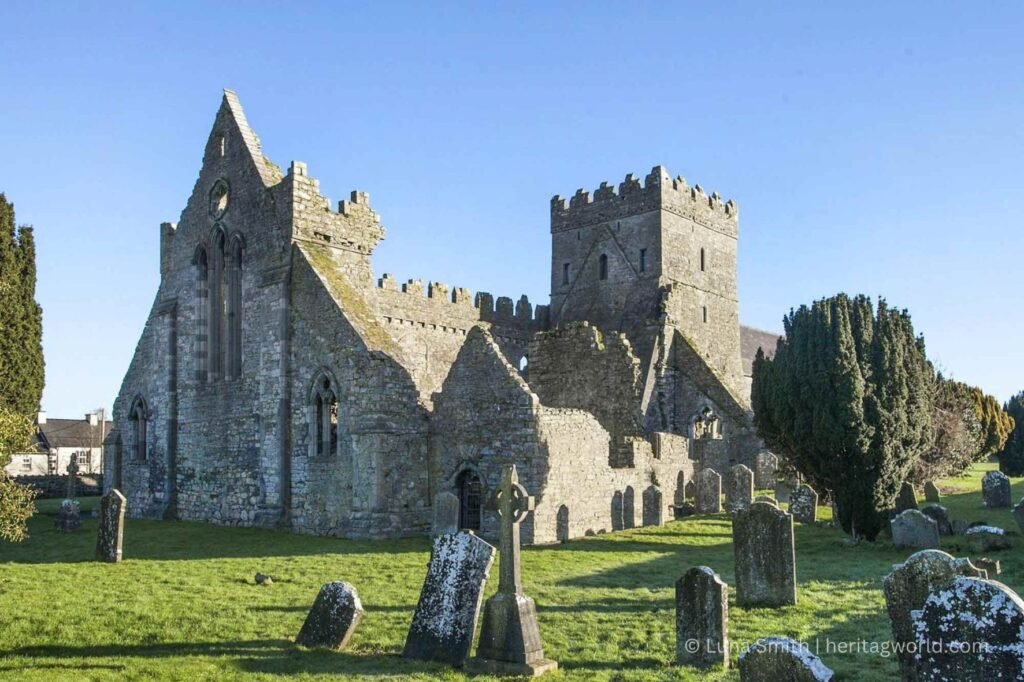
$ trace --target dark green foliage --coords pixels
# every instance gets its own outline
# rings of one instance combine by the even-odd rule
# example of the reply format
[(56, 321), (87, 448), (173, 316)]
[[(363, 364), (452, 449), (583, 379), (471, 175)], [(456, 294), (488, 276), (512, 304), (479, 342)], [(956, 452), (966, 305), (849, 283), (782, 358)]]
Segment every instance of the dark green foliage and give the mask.
[(759, 353), (754, 362), (752, 400), (758, 432), (770, 448), (786, 454), (799, 471), (819, 490), (831, 490), (841, 511), (841, 523), (845, 531), (873, 539), (882, 527), (882, 512), (889, 509), (915, 461), (932, 441), (932, 413), (933, 372), (926, 358), (923, 339), (915, 336), (908, 312), (890, 309), (883, 299), (874, 307), (869, 297), (840, 294), (791, 311), (784, 321), (786, 335), (772, 360)]
[(1007, 414), (1015, 422), (1002, 450), (999, 455), (1000, 470), (1006, 475), (1015, 477), (1024, 476), (1024, 390), (1011, 398), (1004, 408)]

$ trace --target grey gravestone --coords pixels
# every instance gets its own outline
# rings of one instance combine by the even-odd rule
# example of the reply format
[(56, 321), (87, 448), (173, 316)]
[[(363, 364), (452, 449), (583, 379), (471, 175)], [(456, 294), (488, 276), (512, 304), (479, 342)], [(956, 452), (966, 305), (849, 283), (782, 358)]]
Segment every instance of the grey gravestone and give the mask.
[(743, 464), (739, 464), (729, 469), (726, 490), (726, 507), (728, 511), (736, 511), (747, 508), (752, 503), (754, 495), (754, 473)]
[(796, 603), (795, 553), (792, 516), (769, 503), (755, 502), (748, 509), (735, 513), (732, 522), (737, 604), (746, 607), (758, 606), (775, 607)]
[(56, 528), (62, 532), (73, 532), (79, 530), (81, 523), (80, 503), (75, 499), (63, 499), (61, 503), (55, 522)]
[(909, 509), (918, 509), (919, 507), (915, 490), (910, 482), (904, 481), (897, 496), (895, 504), (895, 512), (899, 514)]
[(999, 560), (994, 560), (986, 557), (983, 557), (972, 560), (973, 564), (986, 573), (987, 574), (978, 577), (993, 578), (1001, 574), (1001, 564)]
[(968, 521), (961, 519), (953, 519), (951, 523), (952, 529), (954, 535), (963, 535), (969, 529), (970, 525)]
[(739, 657), (740, 682), (830, 682), (835, 679), (834, 672), (806, 647), (795, 641), (785, 637), (769, 637), (758, 640), (748, 647)]
[(348, 583), (339, 581), (325, 584), (318, 594), (296, 639), (296, 643), (308, 647), (326, 647), (341, 651), (348, 643), (363, 614), (363, 609), (355, 588)]
[(778, 474), (778, 457), (769, 451), (762, 451), (756, 456), (755, 465), (755, 485), (757, 489), (772, 489), (775, 485)]
[(80, 470), (79, 466), (77, 462), (78, 455), (74, 454), (71, 458), (67, 467), (66, 492), (65, 499), (75, 499), (77, 495), (77, 484), (78, 474)]
[(711, 468), (704, 468), (696, 476), (696, 508), (698, 514), (711, 514), (721, 512), (721, 476)]
[(919, 510), (927, 516), (936, 522), (938, 531), (941, 536), (948, 536), (953, 534), (952, 525), (946, 508), (937, 504), (927, 504)]
[(728, 668), (729, 658), (728, 631), (728, 587), (710, 567), (702, 566), (689, 569), (676, 583), (676, 663), (704, 668), (719, 665)]
[(793, 516), (794, 520), (806, 524), (815, 524), (817, 511), (818, 495), (809, 485), (803, 484), (796, 489), (790, 496), (789, 511)]
[(1024, 532), (1024, 497), (1013, 509), (1012, 514), (1015, 520), (1022, 532)]
[(774, 497), (781, 503), (789, 503), (791, 495), (794, 489), (787, 481), (779, 481), (775, 483), (774, 492)]
[(684, 502), (683, 504), (674, 506), (673, 509), (675, 519), (679, 520), (696, 514), (696, 510), (693, 504), (689, 502)]
[(934, 483), (929, 481), (924, 484), (924, 493), (926, 502), (938, 503), (942, 500), (938, 489)]
[(1014, 591), (999, 582), (970, 577), (956, 577), (950, 584), (936, 589), (929, 595), (921, 609), (913, 612), (913, 623), (919, 654), (917, 659), (919, 681), (973, 680), (1024, 680), (1024, 647), (1022, 641), (1024, 630), (1024, 603)]
[(778, 501), (773, 497), (766, 495), (758, 495), (754, 502), (765, 502), (773, 505), (778, 506)]
[(636, 507), (634, 490), (631, 486), (627, 486), (623, 495), (623, 525), (624, 529), (630, 529), (636, 527)]
[(902, 679), (906, 682), (910, 682), (915, 679), (915, 658), (909, 644), (916, 641), (910, 612), (920, 609), (933, 590), (946, 586), (957, 576), (983, 577), (983, 573), (967, 559), (957, 559), (942, 551), (931, 549), (917, 552), (909, 557), (904, 563), (894, 565), (892, 572), (883, 578), (882, 584), (894, 641), (898, 644), (895, 650), (899, 660)]
[(664, 512), (663, 497), (659, 487), (651, 485), (642, 492), (642, 526), (659, 526), (664, 524)]
[(520, 523), (534, 507), (535, 501), (518, 482), (518, 476), (514, 464), (504, 464), (502, 471), (501, 485), (489, 501), (489, 507), (498, 513), (501, 522), (499, 578), (498, 592), (486, 602), (476, 656), (468, 661), (467, 670), (474, 674), (535, 676), (557, 669), (557, 662), (545, 658), (533, 599), (523, 594), (521, 582), (520, 553)]
[(938, 527), (935, 521), (916, 509), (912, 509), (903, 512), (891, 520), (890, 525), (893, 541), (896, 547), (901, 548), (930, 549), (939, 547), (939, 536)]
[(460, 502), (458, 497), (450, 492), (443, 491), (436, 494), (433, 501), (432, 530), (432, 535), (438, 536), (459, 532)]
[(126, 507), (126, 499), (121, 492), (116, 489), (112, 489), (100, 499), (100, 519), (97, 538), (96, 555), (97, 560), (105, 562), (116, 563), (122, 561), (124, 520)]
[(495, 554), (495, 548), (468, 531), (435, 537), (427, 573), (404, 647), (403, 657), (439, 661), (458, 666), (463, 665), (469, 654), (482, 602), (484, 589)]
[(1010, 480), (1004, 473), (997, 471), (991, 471), (982, 478), (982, 489), (984, 506), (991, 508), (1007, 508), (1012, 506)]
[(624, 529), (623, 508), (623, 496), (621, 491), (614, 491), (611, 503), (611, 526), (613, 531), (619, 531)]
[(685, 483), (684, 490), (684, 495), (686, 500), (694, 500), (696, 495), (696, 483), (692, 480), (690, 480)]
[(1009, 549), (1011, 544), (1003, 529), (998, 527), (984, 525), (970, 528), (964, 534), (972, 551), (980, 553), (997, 550)]

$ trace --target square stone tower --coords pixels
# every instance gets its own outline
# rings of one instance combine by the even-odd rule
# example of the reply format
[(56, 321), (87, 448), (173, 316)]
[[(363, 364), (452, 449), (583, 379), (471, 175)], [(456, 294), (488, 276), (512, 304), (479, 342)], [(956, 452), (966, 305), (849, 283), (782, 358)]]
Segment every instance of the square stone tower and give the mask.
[(738, 207), (731, 201), (723, 202), (716, 192), (708, 197), (698, 184), (691, 188), (681, 176), (673, 179), (664, 167), (655, 166), (642, 183), (629, 174), (617, 189), (605, 182), (592, 194), (581, 189), (568, 201), (557, 195), (551, 201), (552, 266), (551, 275), (551, 324), (585, 320), (606, 331), (625, 331), (645, 365), (649, 365), (654, 346), (650, 331), (668, 323), (679, 331), (732, 393), (746, 401), (743, 390), (737, 288)]

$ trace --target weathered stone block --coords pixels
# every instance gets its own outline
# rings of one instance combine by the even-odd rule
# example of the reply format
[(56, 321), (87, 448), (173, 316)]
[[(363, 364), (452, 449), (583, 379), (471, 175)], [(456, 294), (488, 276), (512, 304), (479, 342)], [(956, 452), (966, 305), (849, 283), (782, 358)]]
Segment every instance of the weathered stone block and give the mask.
[(926, 502), (934, 503), (938, 503), (941, 501), (941, 497), (938, 488), (932, 481), (929, 481), (924, 484), (924, 493)]
[(984, 525), (970, 528), (964, 534), (972, 551), (980, 553), (997, 550), (1009, 549), (1011, 544), (1003, 529), (999, 527)]
[(736, 512), (732, 521), (737, 603), (742, 606), (749, 607), (761, 606), (774, 607), (796, 603), (795, 553), (793, 527), (793, 517), (771, 504), (763, 502), (754, 502), (749, 509)]
[(749, 507), (753, 500), (754, 492), (754, 474), (749, 468), (742, 464), (738, 464), (730, 469), (728, 475), (728, 482), (726, 488), (726, 507), (728, 511), (735, 511)]
[(720, 664), (727, 669), (729, 662), (728, 629), (728, 587), (710, 567), (702, 566), (689, 569), (676, 583), (676, 662), (682, 665), (691, 665), (704, 668)]
[(916, 509), (910, 509), (893, 518), (890, 524), (893, 540), (896, 547), (903, 548), (929, 549), (938, 548), (939, 544), (939, 536), (938, 527), (935, 521)]
[(74, 499), (64, 499), (61, 503), (55, 523), (56, 528), (62, 532), (74, 532), (80, 529), (81, 521), (80, 505), (78, 501)]
[(705, 468), (696, 475), (696, 509), (699, 514), (712, 514), (721, 512), (721, 476), (713, 470)]
[(432, 535), (438, 536), (457, 533), (459, 529), (460, 502), (458, 496), (446, 491), (442, 491), (435, 495), (433, 502)]
[(1004, 473), (997, 471), (991, 471), (982, 478), (982, 487), (983, 501), (985, 506), (991, 508), (1007, 508), (1012, 506), (1010, 480)]
[(817, 511), (818, 495), (809, 485), (805, 484), (800, 486), (791, 494), (789, 504), (789, 511), (793, 516), (794, 520), (801, 523), (810, 524), (815, 523)]
[(100, 519), (97, 538), (96, 557), (99, 561), (115, 563), (122, 561), (123, 547), (123, 535), (126, 506), (126, 499), (117, 489), (112, 489), (100, 500)]
[(895, 512), (898, 514), (909, 509), (918, 509), (919, 507), (915, 490), (910, 482), (904, 481), (897, 496), (895, 504)]
[(952, 525), (946, 508), (937, 504), (927, 504), (919, 510), (927, 516), (936, 522), (938, 531), (941, 536), (949, 536), (953, 534)]
[(774, 454), (768, 451), (762, 451), (756, 456), (755, 465), (755, 485), (757, 489), (773, 489), (777, 479), (779, 464), (778, 457)]
[(759, 640), (746, 649), (739, 657), (740, 682), (830, 682), (835, 679), (834, 672), (825, 665), (819, 658), (798, 642), (785, 637), (767, 637)]
[(347, 645), (363, 614), (361, 602), (354, 587), (348, 583), (339, 581), (325, 584), (318, 594), (296, 639), (296, 643), (308, 647), (325, 647), (341, 651)]

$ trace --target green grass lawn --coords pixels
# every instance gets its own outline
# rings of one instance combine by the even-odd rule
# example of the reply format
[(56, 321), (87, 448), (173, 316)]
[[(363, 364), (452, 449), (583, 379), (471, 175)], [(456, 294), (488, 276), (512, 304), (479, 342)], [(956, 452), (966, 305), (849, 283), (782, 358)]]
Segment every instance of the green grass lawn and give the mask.
[[(274, 531), (224, 528), (194, 523), (127, 520), (124, 563), (111, 565), (93, 562), (97, 520), (87, 517), (80, 532), (66, 536), (53, 529), (56, 501), (44, 501), (31, 523), (31, 538), (19, 545), (0, 544), (0, 679), (272, 679), (278, 677), (354, 679), (464, 679), (462, 674), (444, 666), (404, 660), (400, 655), (429, 557), (428, 539), (368, 542), (312, 537)], [(724, 514), (523, 550), (523, 589), (536, 600), (547, 656), (560, 662), (560, 671), (547, 679), (598, 680), (737, 680), (736, 671), (704, 673), (674, 666), (674, 582), (689, 566), (711, 565), (729, 585), (734, 584), (730, 521)], [(889, 680), (898, 678), (896, 660), (868, 651), (859, 654), (825, 651), (826, 641), (883, 644), (891, 635), (879, 582), (892, 566), (912, 553), (882, 541), (849, 547), (829, 524), (830, 509), (819, 508), (820, 525), (796, 528), (798, 605), (779, 609), (741, 609), (731, 598), (729, 634), (735, 647), (769, 635), (785, 635), (821, 646), (819, 654), (841, 679)], [(366, 611), (363, 619), (344, 653), (301, 649), (291, 644), (321, 584), (340, 579), (356, 585)], [(1024, 587), (1020, 535), (1009, 511), (982, 508), (979, 480), (991, 464), (939, 484), (952, 518), (987, 521), (1011, 531), (1014, 548), (991, 555), (1003, 560), (1003, 581), (1016, 590)], [(943, 538), (943, 548), (957, 556), (970, 555), (959, 538)], [(252, 579), (257, 571), (274, 576), (274, 585), (258, 587)], [(1024, 479), (1014, 485), (1014, 500), (1024, 495)], [(82, 500), (85, 512), (96, 507), (96, 498)], [(497, 587), (496, 565), (487, 592)]]

